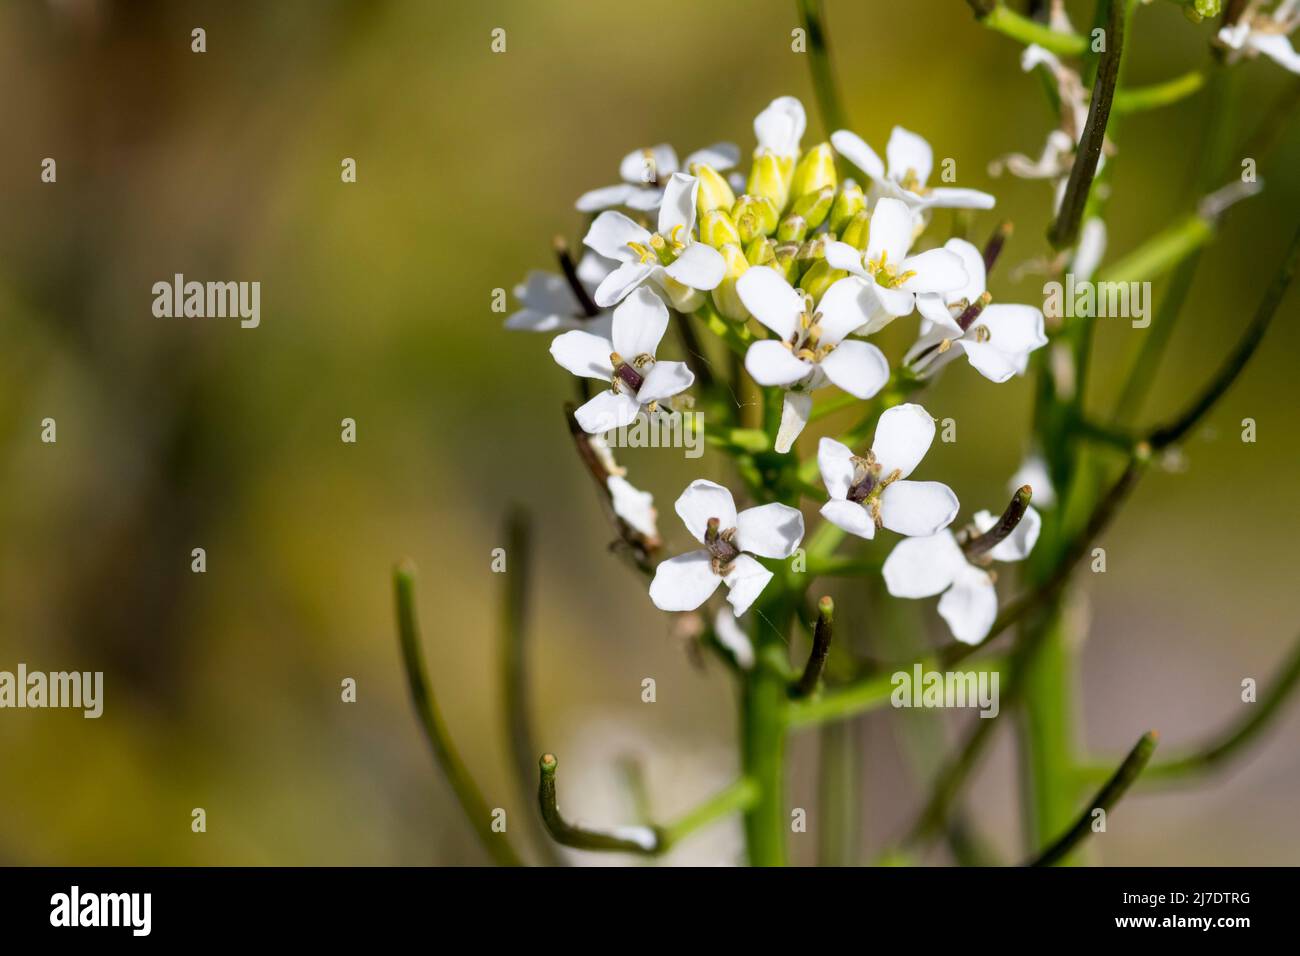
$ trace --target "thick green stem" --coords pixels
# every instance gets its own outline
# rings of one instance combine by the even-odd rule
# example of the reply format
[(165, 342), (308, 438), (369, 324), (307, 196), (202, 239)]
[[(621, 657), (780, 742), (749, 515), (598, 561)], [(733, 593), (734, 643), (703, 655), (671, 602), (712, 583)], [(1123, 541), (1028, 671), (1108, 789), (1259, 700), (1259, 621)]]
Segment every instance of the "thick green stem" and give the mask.
[[(750, 865), (755, 866), (783, 866), (786, 861), (786, 835), (788, 822), (786, 817), (784, 768), (786, 727), (784, 717), (787, 700), (787, 681), (774, 658), (784, 662), (785, 649), (779, 635), (770, 631), (760, 620), (758, 633), (755, 638), (757, 666), (747, 675), (743, 686), (741, 704), (742, 772), (755, 783), (757, 792), (755, 800), (745, 814), (744, 825)], [(782, 613), (779, 627), (789, 616)]]

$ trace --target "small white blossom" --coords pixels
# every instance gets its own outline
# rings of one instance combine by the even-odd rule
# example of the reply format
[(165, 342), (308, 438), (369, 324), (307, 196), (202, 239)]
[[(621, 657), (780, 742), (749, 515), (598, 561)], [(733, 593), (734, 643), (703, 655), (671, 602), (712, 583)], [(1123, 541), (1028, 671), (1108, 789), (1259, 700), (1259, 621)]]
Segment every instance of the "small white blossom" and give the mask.
[[(1024, 559), (1035, 545), (1041, 528), (1041, 516), (1030, 506), (1012, 532), (984, 555), (978, 564), (969, 560), (951, 529), (946, 528), (929, 537), (911, 537), (899, 542), (886, 560), (882, 570), (887, 590), (895, 597), (919, 599), (942, 594), (937, 608), (956, 639), (967, 644), (976, 644), (988, 634), (997, 616), (997, 598), (993, 574), (983, 565), (990, 561), (1010, 562)], [(998, 519), (987, 510), (974, 515), (974, 533), (981, 534), (994, 527)]]
[(944, 187), (927, 188), (926, 184), (933, 167), (933, 150), (924, 137), (895, 125), (886, 147), (887, 168), (878, 155), (859, 135), (847, 130), (838, 130), (831, 135), (831, 143), (838, 153), (870, 177), (872, 194), (876, 199), (885, 197), (904, 201), (911, 209), (956, 208), (991, 209), (996, 203), (994, 196), (973, 189)]
[(659, 209), (665, 192), (664, 187), (674, 173), (684, 170), (690, 171), (696, 163), (703, 163), (720, 172), (731, 169), (739, 160), (740, 150), (735, 144), (720, 142), (690, 154), (683, 165), (679, 165), (677, 154), (671, 145), (665, 144), (633, 151), (622, 159), (619, 169), (621, 183), (588, 191), (577, 200), (576, 207), (579, 212), (590, 213), (621, 206), (645, 213)]
[(960, 257), (946, 249), (932, 249), (912, 256), (908, 255), (915, 236), (917, 221), (913, 213), (903, 201), (891, 198), (878, 200), (871, 215), (867, 248), (863, 253), (845, 242), (829, 242), (825, 248), (825, 259), (832, 268), (841, 269), (866, 280), (873, 288), (878, 306), (859, 333), (866, 335), (878, 331), (896, 318), (909, 315), (914, 310), (917, 293), (950, 293), (965, 286), (969, 281)]
[(556, 362), (575, 375), (609, 382), (611, 386), (577, 409), (575, 415), (580, 426), (589, 434), (599, 434), (631, 424), (643, 407), (653, 410), (657, 404), (689, 388), (695, 378), (683, 362), (656, 361), (655, 353), (669, 325), (667, 309), (659, 298), (647, 289), (638, 289), (613, 312), (612, 339), (579, 330), (566, 332), (554, 339), (550, 351)]
[[(976, 247), (963, 239), (950, 239), (944, 247), (961, 259), (969, 280), (965, 286), (943, 295), (927, 294), (917, 296), (917, 308), (923, 317), (920, 337), (905, 357), (904, 362), (920, 374), (931, 375), (958, 355), (965, 354), (972, 366), (991, 382), (1000, 383), (1025, 372), (1031, 352), (1047, 344), (1043, 312), (1034, 306), (1009, 304), (987, 304), (978, 309), (986, 292), (986, 270), (982, 255)], [(965, 318), (966, 328), (958, 321), (969, 312), (974, 318)]]
[(750, 314), (780, 338), (755, 341), (746, 352), (745, 368), (758, 385), (786, 388), (786, 402), (775, 450), (786, 453), (807, 421), (811, 406), (810, 392), (831, 383), (860, 399), (874, 396), (889, 380), (889, 365), (883, 353), (872, 344), (845, 338), (866, 322), (878, 303), (871, 285), (852, 276), (833, 283), (814, 307), (812, 298), (791, 287), (779, 273), (765, 265), (748, 269), (737, 281), (736, 291)]
[(769, 152), (783, 158), (796, 158), (799, 152), (801, 140), (806, 128), (806, 114), (802, 103), (796, 97), (784, 96), (773, 100), (754, 120), (754, 131), (757, 142), (757, 152)]
[(804, 531), (803, 517), (797, 509), (776, 502), (736, 512), (733, 496), (726, 488), (707, 480), (697, 479), (681, 494), (674, 507), (689, 531), (705, 547), (667, 560), (658, 565), (648, 593), (655, 606), (666, 611), (691, 611), (701, 606), (723, 582), (730, 589), (727, 598), (737, 616), (744, 615), (774, 575), (751, 555), (777, 559), (789, 557), (801, 542)]
[(866, 456), (858, 457), (846, 445), (825, 436), (819, 441), (818, 464), (830, 498), (821, 509), (822, 516), (845, 531), (870, 540), (880, 526), (906, 536), (929, 536), (948, 526), (958, 513), (960, 503), (950, 487), (939, 482), (906, 480), (930, 448), (935, 434), (934, 419), (918, 404), (904, 404), (886, 410), (880, 417), (872, 447)]
[[(589, 313), (564, 275), (532, 269), (513, 291), (523, 308), (510, 315), (505, 322), (506, 329), (540, 332), (552, 332), (570, 329), (583, 329), (598, 335), (609, 336), (611, 313), (598, 307), (595, 315)], [(589, 250), (576, 265), (576, 276), (588, 296), (592, 296), (599, 284), (616, 264)]]
[(714, 633), (720, 645), (730, 651), (738, 666), (743, 670), (749, 670), (754, 667), (755, 655), (751, 641), (739, 623), (731, 608), (724, 605), (719, 608), (714, 620)]
[(630, 527), (648, 539), (658, 539), (657, 522), (657, 510), (653, 507), (653, 494), (637, 489), (621, 475), (609, 475), (606, 480), (606, 485), (615, 514)]
[(596, 218), (584, 239), (585, 245), (607, 258), (618, 260), (620, 265), (601, 282), (594, 295), (596, 305), (604, 307), (619, 303), (634, 289), (649, 281), (654, 283), (681, 312), (692, 312), (703, 303), (703, 292), (716, 288), (726, 273), (726, 263), (719, 251), (693, 238), (699, 181), (694, 177), (675, 172), (668, 182), (658, 217), (658, 232), (653, 234), (623, 214), (615, 211), (604, 211)]
[(1292, 73), (1300, 74), (1300, 57), (1288, 36), (1300, 26), (1300, 14), (1297, 10), (1297, 0), (1282, 0), (1271, 12), (1263, 12), (1261, 0), (1253, 0), (1235, 24), (1223, 27), (1218, 34), (1218, 40), (1235, 53), (1232, 60), (1242, 56), (1253, 57), (1262, 53)]

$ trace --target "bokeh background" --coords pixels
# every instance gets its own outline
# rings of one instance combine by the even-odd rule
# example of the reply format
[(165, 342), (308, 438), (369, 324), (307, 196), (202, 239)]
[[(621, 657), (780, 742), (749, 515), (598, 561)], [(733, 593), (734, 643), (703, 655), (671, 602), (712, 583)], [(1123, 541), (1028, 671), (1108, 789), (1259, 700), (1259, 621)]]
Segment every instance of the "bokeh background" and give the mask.
[[(406, 695), (392, 620), (390, 568), (403, 555), (416, 560), (431, 677), (466, 760), (523, 843), (532, 811), (510, 774), (498, 682), (498, 578), (488, 566), (511, 502), (532, 512), (536, 534), (531, 629), (536, 739), (561, 756), (561, 805), (589, 821), (626, 822), (635, 811), (619, 767), (640, 759), (655, 816), (671, 817), (735, 773), (733, 688), (720, 667), (696, 668), (633, 574), (606, 551), (610, 535), (558, 411), (573, 385), (546, 354), (547, 338), (504, 332), (490, 296), (550, 262), (552, 235), (582, 236), (574, 197), (613, 180), (624, 152), (666, 139), (685, 152), (724, 138), (752, 147), (751, 118), (775, 95), (798, 94), (810, 107), (809, 144), (820, 138), (804, 57), (790, 51), (793, 3), (407, 2), (24, 2), (0, 6), (0, 184), (0, 668), (104, 670), (105, 714), (96, 721), (68, 711), (0, 711), (0, 862), (23, 864), (471, 864), (485, 860), (426, 751)], [(1300, 623), (1294, 556), (1300, 518), (1295, 496), (1298, 300), (1294, 290), (1248, 373), (1185, 448), (1180, 467), (1147, 478), (1108, 537), (1109, 573), (1083, 576), (1080, 729), (1090, 749), (1108, 759), (1153, 726), (1171, 751), (1241, 715), (1240, 679), (1266, 680)], [(1018, 229), (1003, 261), (1019, 263), (1046, 253), (1047, 185), (987, 177), (988, 160), (1012, 150), (1037, 153), (1051, 122), (1036, 80), (1019, 72), (1017, 44), (981, 29), (957, 0), (831, 3), (827, 12), (846, 105), (860, 132), (879, 148), (899, 122), (957, 159), (960, 183), (993, 190)], [(1300, 860), (1300, 707), (1292, 707), (1261, 744), (1217, 776), (1180, 789), (1131, 796), (1091, 852), (1109, 864), (1293, 864)], [(1231, 212), (1200, 274), (1147, 411), (1168, 412), (1213, 370), (1248, 317), (1298, 218), (1300, 131), (1292, 122), (1260, 165), (1267, 192)], [(1031, 383), (992, 386), (961, 363), (923, 401), (936, 417), (960, 416), (959, 441), (936, 447), (926, 465), (971, 507), (996, 506), (1025, 450)], [(1206, 103), (1199, 96), (1126, 125), (1110, 205), (1112, 257), (1193, 206), (1188, 182)], [(858, 721), (852, 739), (865, 750), (864, 832), (847, 857), (868, 861), (908, 819), (925, 790), (901, 744), (919, 721), (953, 735), (954, 721), (932, 714), (883, 712)], [(262, 327), (151, 316), (152, 284), (174, 275), (262, 282)], [(1129, 78), (1150, 83), (1204, 63), (1210, 27), (1188, 25), (1171, 3), (1139, 10)], [(1019, 789), (1008, 721), (965, 806), (1007, 856), (1019, 856)], [(724, 460), (639, 449), (622, 453), (637, 484), (655, 491), (670, 552), (684, 543), (670, 504), (690, 477), (726, 478)], [(1102, 322), (1092, 402), (1105, 408), (1143, 331)], [(1245, 65), (1238, 142), (1294, 79), (1264, 60)], [(680, 849), (674, 861), (731, 862), (739, 846), (738, 826), (721, 826)], [(793, 741), (790, 805), (815, 807), (816, 739)], [(841, 583), (831, 591), (854, 608), (853, 641), (880, 648), (873, 612)], [(898, 612), (929, 641), (943, 637), (931, 601)], [(1011, 284), (1006, 271), (994, 287), (1005, 301), (1036, 301), (1041, 278)], [(808, 835), (791, 839), (796, 862), (817, 859), (816, 814)], [(882, 338), (894, 358), (913, 334), (909, 319)], [(1243, 446), (1238, 422), (1255, 417), (1260, 440)], [(58, 184), (38, 180), (45, 156), (58, 159)], [(207, 548), (207, 574), (190, 573), (190, 550)], [(42, 418), (57, 419), (58, 444), (40, 443)], [(206, 28), (208, 53), (190, 53), (190, 30)], [(340, 183), (342, 158), (357, 159), (359, 182)], [(358, 421), (357, 444), (340, 442), (341, 418)], [(507, 29), (507, 53), (490, 53), (490, 30)], [(191, 808), (206, 808), (208, 832), (191, 833)], [(657, 703), (640, 702), (643, 677), (657, 679)], [(358, 681), (357, 703), (339, 700), (345, 677)]]

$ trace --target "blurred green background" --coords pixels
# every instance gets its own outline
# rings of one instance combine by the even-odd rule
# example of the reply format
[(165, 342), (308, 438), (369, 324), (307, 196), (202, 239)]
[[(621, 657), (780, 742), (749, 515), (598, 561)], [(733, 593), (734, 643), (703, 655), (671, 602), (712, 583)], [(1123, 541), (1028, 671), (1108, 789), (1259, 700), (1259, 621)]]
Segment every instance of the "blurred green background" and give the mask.
[[(61, 1), (0, 6), (0, 406), (0, 668), (104, 670), (105, 716), (65, 711), (0, 711), (0, 862), (26, 864), (466, 864), (485, 860), (428, 756), (406, 696), (392, 621), (390, 567), (403, 555), (416, 560), (431, 677), (466, 760), (521, 842), (532, 812), (511, 779), (497, 684), (498, 578), (488, 568), (510, 502), (530, 508), (537, 526), (531, 654), (538, 743), (561, 756), (561, 806), (590, 822), (625, 822), (634, 812), (617, 768), (628, 754), (645, 762), (654, 814), (669, 818), (734, 774), (732, 686), (720, 667), (695, 668), (638, 579), (605, 551), (610, 537), (558, 410), (573, 388), (538, 336), (504, 333), (490, 297), (534, 267), (551, 268), (551, 236), (582, 236), (573, 198), (614, 178), (629, 149), (668, 140), (683, 154), (723, 138), (752, 149), (751, 118), (775, 96), (792, 93), (809, 105), (808, 145), (821, 138), (804, 58), (790, 51), (793, 3), (720, 0), (711, 3), (129, 2)], [(1173, 751), (1240, 715), (1240, 679), (1266, 680), (1300, 623), (1293, 554), (1300, 521), (1294, 490), (1300, 302), (1293, 291), (1248, 373), (1185, 448), (1181, 467), (1149, 477), (1107, 539), (1109, 573), (1083, 576), (1082, 729), (1095, 754), (1116, 754), (1153, 726)], [(835, 61), (855, 128), (880, 150), (895, 122), (920, 132), (957, 163), (960, 184), (993, 190), (1018, 229), (1002, 261), (1014, 264), (1046, 254), (1047, 185), (986, 176), (988, 160), (1012, 150), (1037, 154), (1051, 122), (1036, 79), (1019, 72), (1017, 44), (980, 28), (960, 1), (829, 2)], [(1300, 860), (1298, 707), (1245, 760), (1197, 786), (1130, 797), (1094, 851), (1107, 864), (1284, 864)], [(1250, 314), (1298, 219), (1300, 136), (1293, 122), (1260, 167), (1266, 194), (1233, 210), (1202, 269), (1147, 411), (1166, 414), (1216, 366)], [(997, 506), (1025, 450), (1031, 383), (993, 386), (960, 362), (921, 400), (936, 417), (960, 417), (959, 441), (933, 450), (926, 474), (952, 483), (967, 510)], [(1188, 190), (1205, 104), (1201, 96), (1133, 120), (1123, 129), (1110, 209), (1112, 258), (1194, 205)], [(908, 720), (956, 724), (933, 714), (883, 712), (861, 720), (856, 739), (866, 748), (863, 859), (896, 834), (925, 794), (898, 742)], [(191, 278), (262, 282), (262, 324), (153, 318), (151, 284), (180, 272)], [(1137, 12), (1130, 79), (1150, 83), (1205, 63), (1209, 34), (1163, 2)], [(691, 477), (728, 478), (723, 458), (637, 450), (621, 454), (635, 484), (655, 492), (670, 554), (685, 543), (670, 504)], [(1004, 729), (966, 805), (1002, 849), (1016, 856), (1019, 813), (1014, 750)], [(1143, 331), (1101, 322), (1093, 401), (1105, 408)], [(1293, 79), (1265, 60), (1245, 65), (1239, 142)], [(815, 806), (816, 739), (793, 741), (791, 806)], [(731, 862), (739, 827), (721, 826), (678, 850), (674, 861)], [(1001, 273), (993, 289), (1005, 301), (1039, 301), (1040, 280)], [(863, 648), (882, 646), (860, 599), (848, 624)], [(930, 601), (902, 610), (935, 641), (944, 636)], [(909, 318), (881, 338), (895, 360), (915, 330)], [(807, 836), (791, 838), (796, 862), (815, 859), (816, 815)], [(191, 548), (207, 548), (208, 573), (190, 573)], [(58, 444), (40, 443), (42, 418), (58, 420)], [(38, 180), (45, 156), (58, 159), (58, 184)], [(340, 183), (341, 158), (357, 159), (358, 183)], [(1257, 419), (1258, 443), (1239, 442), (1239, 421)], [(206, 28), (208, 53), (190, 53), (190, 30)], [(357, 419), (357, 444), (340, 442), (341, 418)], [(207, 809), (207, 833), (190, 832), (191, 808)], [(658, 702), (641, 704), (640, 681), (656, 678)], [(489, 52), (494, 27), (507, 30), (507, 53)], [(344, 677), (358, 681), (357, 703), (340, 702)]]

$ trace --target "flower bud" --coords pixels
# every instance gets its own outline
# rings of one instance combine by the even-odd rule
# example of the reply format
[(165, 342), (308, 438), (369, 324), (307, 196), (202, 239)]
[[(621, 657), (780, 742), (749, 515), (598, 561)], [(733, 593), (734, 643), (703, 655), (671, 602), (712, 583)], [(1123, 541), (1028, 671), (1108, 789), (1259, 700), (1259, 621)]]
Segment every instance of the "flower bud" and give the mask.
[(776, 205), (769, 198), (747, 194), (740, 196), (731, 212), (731, 218), (738, 230), (741, 242), (747, 244), (756, 236), (769, 236), (775, 233), (778, 225), (779, 215)]
[(728, 243), (738, 244), (740, 240), (740, 235), (727, 212), (722, 209), (712, 209), (703, 213), (699, 227), (700, 239), (707, 244), (719, 250)]
[(793, 159), (788, 157), (780, 157), (773, 153), (764, 151), (755, 156), (750, 172), (746, 190), (747, 194), (766, 198), (772, 201), (778, 213), (785, 208), (789, 195), (794, 165)]
[(862, 251), (866, 249), (869, 237), (870, 217), (866, 211), (860, 211), (852, 217), (840, 236), (840, 240)]
[(848, 275), (846, 271), (833, 269), (825, 259), (821, 259), (814, 262), (803, 275), (800, 282), (800, 287), (816, 301), (820, 301), (821, 297), (831, 285)]
[(665, 276), (662, 280), (662, 288), (669, 298), (672, 308), (684, 314), (692, 313), (701, 307), (705, 301), (704, 293), (685, 285), (670, 277)]
[(702, 216), (715, 209), (730, 210), (735, 202), (735, 195), (725, 178), (711, 167), (702, 163), (693, 163), (690, 172), (700, 181), (697, 196), (697, 209)]
[(792, 207), (792, 212), (802, 217), (807, 223), (809, 230), (814, 230), (824, 222), (830, 212), (835, 196), (835, 189), (829, 185), (820, 190), (807, 193), (795, 200)]
[(865, 209), (866, 203), (863, 191), (859, 185), (852, 180), (845, 180), (835, 198), (830, 214), (829, 228), (833, 233), (840, 234), (854, 216)]
[(802, 216), (792, 212), (784, 218), (778, 226), (777, 239), (781, 242), (802, 242), (808, 232), (808, 224)]
[(744, 306), (736, 290), (737, 279), (750, 267), (746, 257), (739, 246), (734, 244), (727, 244), (718, 248), (727, 264), (727, 271), (719, 285), (712, 292), (713, 302), (721, 315), (728, 319), (740, 321), (749, 317), (749, 312)]
[(821, 143), (806, 152), (795, 168), (790, 187), (790, 196), (796, 200), (809, 193), (815, 192), (829, 186), (833, 191), (837, 184), (833, 150), (829, 143)]
[(793, 284), (796, 280), (799, 272), (797, 258), (800, 246), (794, 243), (780, 245), (775, 247), (775, 261), (770, 265), (789, 282)]
[(820, 235), (803, 242), (799, 247), (795, 259), (795, 266), (798, 277), (802, 277), (818, 261), (824, 261), (825, 237)]
[(747, 246), (745, 251), (747, 260), (750, 265), (773, 265), (776, 257), (776, 247), (772, 240), (764, 236), (760, 236), (753, 239)]

